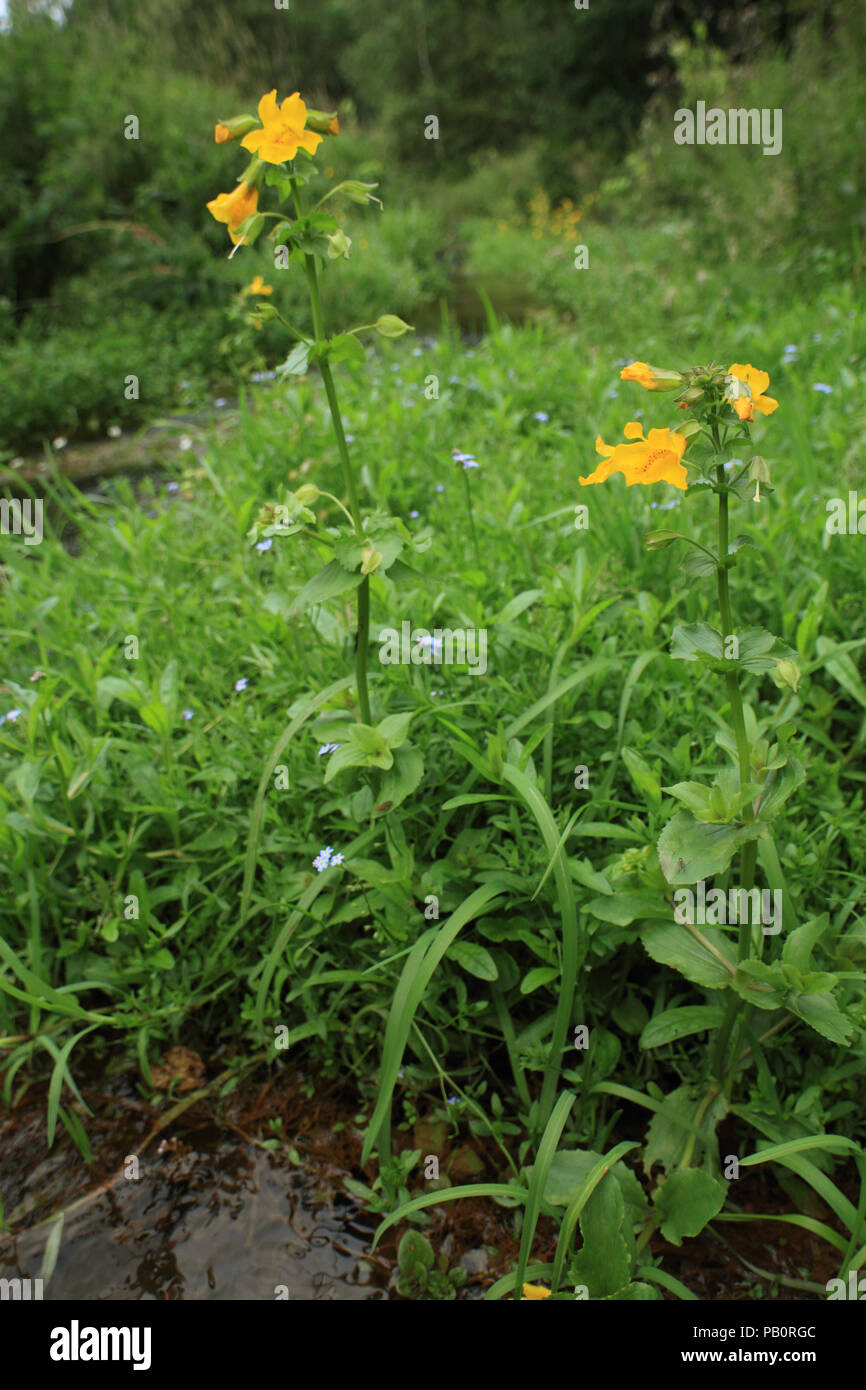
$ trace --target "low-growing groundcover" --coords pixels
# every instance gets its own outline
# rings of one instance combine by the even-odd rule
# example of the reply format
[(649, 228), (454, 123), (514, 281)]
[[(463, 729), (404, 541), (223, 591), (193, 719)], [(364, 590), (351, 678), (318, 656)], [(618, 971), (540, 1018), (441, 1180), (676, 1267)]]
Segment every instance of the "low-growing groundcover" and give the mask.
[[(500, 326), (469, 348), (449, 330), (370, 348), (320, 318), (312, 285), (340, 230), (296, 207), (283, 229), (293, 275), (307, 275), (313, 304), (283, 378), (240, 402), (236, 434), (214, 436), (200, 461), (179, 450), (176, 476), (82, 494), (56, 476), (46, 488), (43, 542), (3, 535), (4, 669), (0, 722), (0, 1010), (7, 1103), (48, 1068), (47, 1130), (63, 1125), (88, 1159), (88, 1109), (76, 1087), (76, 1050), (127, 1052), (147, 1088), (159, 1053), (194, 1020), (238, 1070), (258, 1055), (345, 1077), (365, 1114), (365, 1183), (350, 1184), (383, 1219), (376, 1237), (405, 1222), (400, 1292), (446, 1299), (457, 1289), (421, 1235), (429, 1205), (486, 1195), (513, 1209), (521, 1256), (488, 1297), (689, 1298), (653, 1249), (655, 1234), (677, 1247), (713, 1224), (763, 1218), (801, 1226), (833, 1250), (843, 1290), (866, 1262), (866, 1175), (863, 1120), (866, 924), (862, 911), (863, 575), (854, 460), (862, 439), (863, 323), (844, 284), (816, 306), (747, 298), (740, 314), (682, 282), (695, 310), (682, 325), (664, 316), (662, 284), (580, 328)], [(802, 1215), (742, 1211), (739, 1172), (769, 1164)], [(436, 1152), (444, 1121), (465, 1152), (499, 1153), (467, 1183)], [(308, 193), (258, 142), (279, 201)], [(560, 1226), (553, 1261), (533, 1259), (533, 1237), (542, 1214)], [(731, 892), (768, 894), (750, 925), (727, 911)], [(818, 1297), (841, 1296), (802, 1270), (796, 1288)], [(599, 454), (628, 473), (590, 481)], [(468, 660), (436, 661), (461, 632)], [(827, 528), (837, 498), (855, 524)], [(420, 1115), (432, 1147), (407, 1145)], [(243, 245), (253, 278), (267, 263)]]

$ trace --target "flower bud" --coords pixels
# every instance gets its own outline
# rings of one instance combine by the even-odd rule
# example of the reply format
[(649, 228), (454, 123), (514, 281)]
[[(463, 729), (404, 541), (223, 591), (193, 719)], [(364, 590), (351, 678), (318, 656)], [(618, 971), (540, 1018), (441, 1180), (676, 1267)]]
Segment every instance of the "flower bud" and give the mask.
[(769, 485), (771, 480), (769, 466), (766, 460), (760, 456), (754, 456), (751, 462), (749, 470), (749, 478), (756, 483), (756, 490), (753, 500), (760, 503), (760, 489), (761, 483)]
[(362, 556), (361, 574), (368, 575), (376, 570), (382, 562), (383, 555), (371, 545), (363, 551)]
[(216, 143), (224, 143), (240, 139), (259, 123), (253, 115), (244, 114), (228, 120), (218, 122), (215, 126), (214, 138)]
[(339, 122), (336, 112), (326, 113), (307, 108), (306, 128), (320, 134), (339, 135)]
[(328, 249), (328, 259), (335, 259), (341, 257), (349, 260), (349, 250), (352, 243), (350, 238), (346, 236), (342, 229), (338, 229), (335, 233), (331, 234), (327, 238), (329, 244)]
[[(701, 425), (699, 421), (694, 419), (689, 419), (677, 427), (677, 432), (681, 434), (688, 440), (701, 431)], [(685, 402), (682, 407), (685, 408)]]
[(334, 191), (338, 191), (355, 203), (363, 205), (369, 202), (378, 202), (381, 208), (382, 204), (380, 199), (373, 197), (371, 190), (377, 187), (378, 183), (366, 183), (359, 180), (350, 179), (341, 182)]
[(414, 331), (412, 327), (397, 316), (389, 313), (380, 317), (373, 326), (376, 331), (386, 338), (397, 339), (408, 331)]
[(660, 369), (644, 362), (634, 362), (621, 370), (621, 380), (626, 381), (632, 381), (651, 391), (663, 391), (675, 389), (681, 385), (683, 380), (682, 374), (674, 370)]
[(302, 506), (309, 507), (317, 500), (320, 495), (320, 489), (314, 484), (307, 482), (297, 489), (294, 495), (297, 500)]
[(773, 675), (774, 682), (778, 688), (790, 688), (793, 692), (797, 690), (802, 676), (802, 672), (796, 663), (784, 657), (776, 662), (776, 669)]

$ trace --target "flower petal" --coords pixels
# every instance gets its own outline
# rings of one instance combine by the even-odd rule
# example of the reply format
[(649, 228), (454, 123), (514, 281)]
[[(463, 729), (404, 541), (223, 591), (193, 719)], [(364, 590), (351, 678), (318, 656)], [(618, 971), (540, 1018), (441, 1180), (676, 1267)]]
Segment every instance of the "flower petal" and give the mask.
[(643, 439), (643, 428), (640, 422), (632, 421), (625, 426), (624, 433), (625, 437), (629, 439)]
[(276, 97), (276, 88), (269, 93), (265, 94), (261, 99), (258, 105), (258, 115), (263, 125), (273, 124), (279, 119), (279, 115)]

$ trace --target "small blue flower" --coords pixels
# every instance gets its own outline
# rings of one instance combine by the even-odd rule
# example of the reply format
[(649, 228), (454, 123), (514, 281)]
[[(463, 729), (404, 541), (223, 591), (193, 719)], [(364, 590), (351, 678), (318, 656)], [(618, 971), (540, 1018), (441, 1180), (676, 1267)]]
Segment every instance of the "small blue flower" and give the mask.
[(447, 1097), (447, 1104), (460, 1104), (460, 1097), (456, 1096)]
[(333, 846), (329, 845), (323, 848), (313, 862), (313, 866), (321, 873), (327, 868), (333, 866), (341, 864), (345, 856), (341, 853), (333, 855)]
[(444, 491), (444, 485), (442, 484), (437, 484), (436, 487), (436, 492), (440, 493)]
[(412, 356), (417, 357), (423, 355), (423, 351), (420, 347), (416, 347), (412, 349)]
[(171, 481), (166, 484), (166, 491), (172, 493), (178, 491), (180, 486), (179, 482), (175, 481)]
[(248, 684), (248, 678), (244, 677), (237, 680), (234, 687), (235, 691), (238, 692), (245, 690)]
[(255, 549), (261, 553), (267, 551), (273, 546), (273, 538), (268, 538), (257, 543)]
[(547, 423), (549, 420), (549, 414), (544, 411), (536, 411), (534, 414), (534, 419), (543, 423)]
[(187, 721), (192, 720), (194, 716), (194, 711), (191, 709), (185, 709), (182, 713), (183, 719)]
[(618, 398), (618, 391), (612, 387), (607, 393), (607, 397), (610, 399), (614, 399)]
[(451, 376), (448, 378), (449, 384), (459, 384), (459, 378), (455, 376)]
[(215, 398), (214, 404), (216, 408), (221, 408), (225, 407), (228, 403), (227, 398)]
[(419, 518), (420, 514), (419, 510), (411, 510), (408, 516), (412, 519), (416, 519)]
[(323, 756), (331, 753), (337, 750), (341, 745), (335, 742), (332, 742), (321, 745), (318, 750), (317, 756)]
[(345, 435), (345, 439), (347, 443), (351, 443), (355, 442), (355, 436), (349, 433)]
[(16, 722), (23, 712), (22, 708), (15, 708), (9, 711), (5, 717), (10, 722)]
[(831, 394), (833, 389), (830, 385), (818, 382), (820, 383), (814, 383), (812, 389), (823, 394)]

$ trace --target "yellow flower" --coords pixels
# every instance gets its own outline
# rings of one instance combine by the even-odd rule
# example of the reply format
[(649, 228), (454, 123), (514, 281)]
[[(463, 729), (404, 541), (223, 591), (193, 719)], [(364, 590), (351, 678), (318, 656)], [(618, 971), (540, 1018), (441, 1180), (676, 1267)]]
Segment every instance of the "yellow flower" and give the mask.
[(540, 1286), (524, 1283), (522, 1286), (522, 1296), (524, 1300), (533, 1301), (540, 1300), (550, 1296), (551, 1290)]
[(238, 226), (249, 216), (257, 211), (258, 203), (258, 189), (241, 181), (231, 193), (222, 193), (207, 203), (207, 207), (216, 220), (227, 224), (229, 235), (233, 243), (237, 244), (240, 239), (235, 233)]
[(635, 382), (650, 391), (662, 391), (677, 388), (682, 382), (682, 377), (680, 373), (657, 368), (643, 362), (636, 361), (623, 368), (621, 375), (622, 381)]
[(287, 97), (278, 108), (275, 89), (263, 96), (258, 105), (258, 113), (263, 127), (246, 134), (240, 144), (267, 162), (278, 164), (294, 158), (300, 147), (313, 155), (324, 137), (305, 128), (307, 113), (306, 105), (297, 92)]
[(681, 461), (687, 442), (686, 437), (667, 428), (652, 428), (644, 439), (642, 425), (634, 420), (625, 427), (624, 436), (633, 442), (612, 447), (605, 444), (599, 434), (596, 441), (596, 450), (604, 459), (588, 478), (580, 477), (581, 486), (603, 482), (616, 472), (623, 472), (628, 486), (664, 481), (684, 491), (687, 487), (687, 472)]
[(243, 293), (253, 295), (270, 295), (273, 291), (270, 285), (265, 284), (261, 275), (256, 275), (251, 283), (245, 287)]
[(231, 140), (231, 132), (225, 124), (218, 122), (215, 126), (214, 138), (216, 143), (224, 143)]
[(747, 364), (734, 363), (729, 369), (725, 398), (729, 401), (741, 421), (753, 421), (755, 408), (764, 415), (769, 415), (778, 408), (778, 401), (764, 394), (771, 380), (768, 374)]

